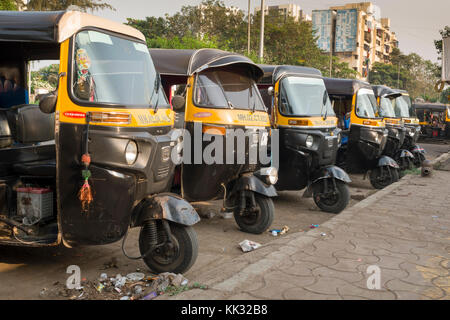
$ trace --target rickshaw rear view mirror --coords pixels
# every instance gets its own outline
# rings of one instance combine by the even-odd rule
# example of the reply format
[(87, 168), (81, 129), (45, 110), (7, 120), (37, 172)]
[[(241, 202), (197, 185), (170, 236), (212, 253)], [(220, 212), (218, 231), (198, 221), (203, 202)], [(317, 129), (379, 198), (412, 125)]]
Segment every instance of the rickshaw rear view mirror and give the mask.
[(269, 87), (267, 92), (269, 96), (273, 96), (274, 94), (274, 88), (275, 87), (271, 86)]
[(183, 112), (185, 108), (185, 99), (183, 96), (179, 95), (176, 95), (172, 97), (172, 106), (174, 110), (174, 111), (179, 112)]
[(48, 114), (54, 113), (56, 108), (57, 99), (57, 95), (54, 92), (43, 95), (41, 95), (39, 103), (39, 107), (42, 112)]

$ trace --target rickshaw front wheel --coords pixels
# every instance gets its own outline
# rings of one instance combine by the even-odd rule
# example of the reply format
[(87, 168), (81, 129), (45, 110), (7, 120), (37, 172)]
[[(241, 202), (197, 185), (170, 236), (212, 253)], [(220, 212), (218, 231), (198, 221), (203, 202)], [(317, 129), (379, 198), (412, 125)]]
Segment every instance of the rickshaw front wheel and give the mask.
[(397, 169), (385, 166), (386, 167), (378, 167), (371, 171), (370, 176), (370, 182), (372, 186), (376, 189), (382, 189), (393, 183), (398, 181), (399, 179), (399, 173)]
[[(347, 206), (349, 202), (350, 198), (350, 194), (348, 186), (345, 182), (339, 180), (335, 180), (336, 184), (336, 189), (334, 192), (327, 194), (323, 194), (321, 186), (322, 180), (318, 182), (317, 181), (315, 186), (313, 186), (313, 195), (314, 201), (319, 208), (325, 212), (337, 214), (344, 210)], [(331, 185), (330, 181), (328, 185)]]
[[(197, 235), (193, 227), (180, 225), (175, 223), (169, 223), (172, 241), (168, 242), (166, 232), (162, 225), (162, 221), (155, 221), (145, 224), (141, 229), (139, 237), (139, 249), (142, 256), (149, 252), (143, 259), (150, 270), (156, 273), (168, 272), (177, 273), (183, 273), (190, 269), (197, 259), (198, 251), (198, 242)], [(154, 223), (154, 225), (149, 224)]]
[[(274, 205), (272, 199), (266, 196), (260, 194), (254, 193), (255, 201), (257, 206), (256, 210), (251, 210), (250, 208), (246, 208), (242, 214), (239, 208), (234, 209), (234, 217), (236, 222), (242, 231), (249, 233), (256, 234), (260, 234), (267, 230), (272, 224), (274, 217)], [(252, 201), (247, 201), (248, 204)]]

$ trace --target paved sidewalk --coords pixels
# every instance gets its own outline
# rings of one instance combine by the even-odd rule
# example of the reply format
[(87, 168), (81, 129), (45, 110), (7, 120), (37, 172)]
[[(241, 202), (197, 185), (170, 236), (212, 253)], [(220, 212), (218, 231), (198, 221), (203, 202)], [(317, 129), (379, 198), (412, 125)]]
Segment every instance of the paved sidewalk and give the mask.
[[(434, 171), (432, 177), (406, 176), (400, 181), (378, 192), (315, 229), (305, 232), (293, 232), (274, 241), (253, 252), (246, 254), (204, 274), (198, 279), (190, 279), (209, 285), (210, 289), (206, 290), (195, 289), (176, 296), (171, 299), (445, 299), (450, 300), (450, 171)], [(366, 270), (372, 265), (378, 266), (381, 271), (381, 286), (379, 290), (366, 288), (369, 275)]]

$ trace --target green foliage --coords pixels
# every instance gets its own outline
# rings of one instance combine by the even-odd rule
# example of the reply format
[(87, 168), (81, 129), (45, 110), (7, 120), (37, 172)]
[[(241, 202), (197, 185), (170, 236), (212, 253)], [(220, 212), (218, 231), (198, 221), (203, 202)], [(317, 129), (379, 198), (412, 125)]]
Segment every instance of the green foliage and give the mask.
[(59, 64), (53, 64), (42, 68), (37, 71), (31, 71), (31, 93), (34, 94), (35, 90), (41, 88), (47, 89), (50, 91), (55, 90), (57, 86), (57, 82), (59, 70)]
[(14, 1), (12, 0), (0, 0), (0, 12), (1, 10), (16, 11), (17, 9), (17, 7)]
[(443, 90), (441, 93), (439, 101), (442, 103), (449, 104), (450, 104), (450, 99), (447, 97), (450, 97), (450, 87), (447, 87), (447, 89)]
[(181, 38), (176, 37), (174, 38), (159, 37), (153, 38), (147, 38), (147, 46), (150, 48), (156, 48), (179, 49), (189, 49), (212, 48), (218, 48), (218, 45), (215, 39), (211, 39), (207, 36), (203, 37), (203, 39), (190, 35), (186, 35)]
[(106, 3), (101, 0), (31, 0), (27, 1), (21, 0), (14, 0), (18, 6), (27, 8), (27, 10), (38, 11), (48, 11), (65, 10), (72, 6), (76, 6), (77, 10), (84, 11), (93, 11), (103, 9), (110, 9), (115, 10), (112, 6)]
[(425, 60), (418, 55), (414, 53), (406, 55), (401, 52), (398, 48), (394, 48), (390, 56), (390, 64), (380, 63), (375, 63), (369, 73), (369, 82), (373, 84), (380, 84), (395, 88), (407, 90), (413, 99), (420, 97), (431, 102), (438, 100), (439, 94), (434, 90), (435, 84), (439, 81), (440, 75), (440, 69), (438, 65), (428, 60)]

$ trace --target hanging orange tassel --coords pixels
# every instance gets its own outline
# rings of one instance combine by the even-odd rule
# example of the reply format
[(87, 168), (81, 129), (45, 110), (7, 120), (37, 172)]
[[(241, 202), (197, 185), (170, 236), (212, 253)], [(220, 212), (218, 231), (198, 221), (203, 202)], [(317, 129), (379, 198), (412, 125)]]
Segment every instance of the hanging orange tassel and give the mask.
[(81, 203), (83, 213), (84, 212), (88, 212), (90, 204), (93, 202), (93, 197), (91, 188), (89, 184), (89, 178), (91, 177), (91, 173), (89, 169), (88, 168), (91, 161), (89, 154), (83, 154), (81, 160), (84, 165), (85, 169), (83, 170), (82, 171), (82, 176), (84, 180), (84, 183), (79, 192), (78, 196)]
[(83, 212), (87, 212), (89, 211), (89, 207), (93, 200), (92, 191), (87, 178), (79, 192), (79, 200), (81, 201), (82, 209)]

